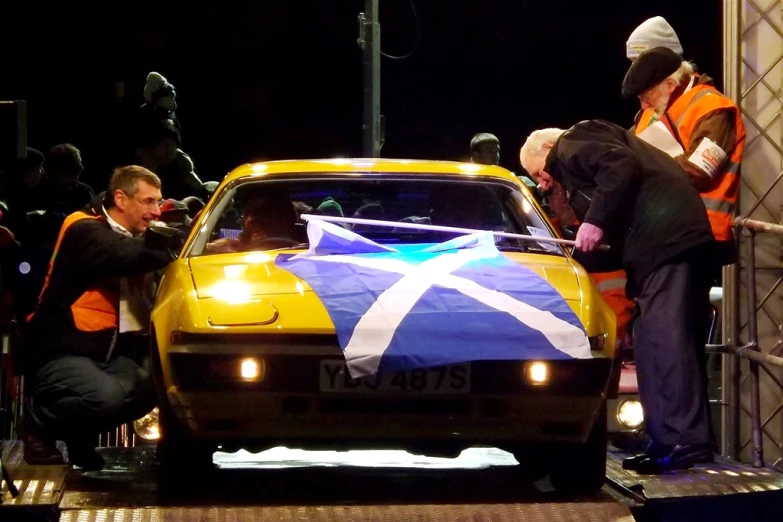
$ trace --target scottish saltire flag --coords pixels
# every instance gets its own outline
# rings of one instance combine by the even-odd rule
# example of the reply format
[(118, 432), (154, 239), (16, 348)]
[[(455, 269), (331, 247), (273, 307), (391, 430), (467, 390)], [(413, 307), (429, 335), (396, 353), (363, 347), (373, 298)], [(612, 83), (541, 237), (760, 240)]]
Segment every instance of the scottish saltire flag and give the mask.
[(276, 264), (307, 282), (322, 302), (335, 326), (338, 339), (352, 377), (481, 360), (549, 360), (591, 357), (589, 342), (580, 321), (557, 291), (536, 273), (507, 259), (496, 249), (492, 232), (472, 234), (434, 245), (380, 245), (334, 224), (312, 220), (308, 222), (309, 249), (306, 254), (277, 256)]

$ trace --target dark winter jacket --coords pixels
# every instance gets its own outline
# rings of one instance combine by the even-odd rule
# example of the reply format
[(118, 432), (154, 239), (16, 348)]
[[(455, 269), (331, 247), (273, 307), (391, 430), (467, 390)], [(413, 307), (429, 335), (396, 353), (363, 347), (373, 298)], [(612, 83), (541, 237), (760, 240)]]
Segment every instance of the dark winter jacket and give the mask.
[(612, 247), (621, 249), (623, 265), (629, 275), (629, 291), (635, 296), (646, 277), (659, 266), (683, 259), (698, 259), (708, 263), (713, 253), (714, 241), (704, 204), (686, 174), (673, 158), (632, 135), (628, 130), (603, 120), (587, 120), (574, 125), (559, 138), (548, 155), (544, 170), (563, 185), (570, 204), (581, 222), (593, 224), (604, 231), (605, 239)]

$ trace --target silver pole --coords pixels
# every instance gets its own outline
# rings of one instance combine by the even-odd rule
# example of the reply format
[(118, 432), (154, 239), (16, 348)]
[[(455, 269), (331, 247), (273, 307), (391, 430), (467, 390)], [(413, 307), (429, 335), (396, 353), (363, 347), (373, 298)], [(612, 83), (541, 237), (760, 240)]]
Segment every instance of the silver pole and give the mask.
[[(740, 386), (741, 358), (725, 354), (722, 358), (721, 393), (721, 402), (729, 407), (722, 407), (720, 452), (723, 456), (738, 460), (740, 456)], [(742, 3), (737, 1), (728, 1), (724, 3), (723, 17), (724, 93), (741, 107), (742, 103), (741, 95)], [(740, 325), (740, 264), (735, 264), (723, 268), (723, 284), (724, 294), (722, 304), (722, 344), (739, 345)], [(749, 303), (749, 314), (755, 314), (755, 303)], [(744, 270), (754, 270), (754, 266), (746, 266)]]
[[(574, 247), (575, 241), (551, 237), (527, 235), (497, 231), (485, 231), (477, 229), (436, 225), (390, 221), (360, 218), (352, 218), (337, 216), (330, 216), (303, 214), (299, 217), (306, 221), (322, 221), (332, 223), (357, 224), (386, 227), (430, 231), (466, 234), (473, 234), (485, 232), (490, 232), (493, 236), (514, 239), (532, 240), (538, 242), (545, 242)], [(598, 249), (603, 251), (609, 250), (609, 245), (598, 245)]]

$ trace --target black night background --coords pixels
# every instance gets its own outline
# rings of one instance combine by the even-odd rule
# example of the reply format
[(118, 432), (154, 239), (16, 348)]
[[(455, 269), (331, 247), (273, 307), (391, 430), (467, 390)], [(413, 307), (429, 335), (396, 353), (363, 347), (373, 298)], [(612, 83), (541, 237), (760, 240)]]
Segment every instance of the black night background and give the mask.
[[(163, 1), (102, 4), (31, 2), (15, 7), (5, 6), (0, 41), (3, 55), (0, 99), (27, 99), (29, 115), (29, 145), (44, 150), (59, 142), (72, 142), (84, 152), (85, 180), (101, 191), (115, 162), (115, 145), (122, 126), (121, 105), (139, 106), (147, 72), (158, 71), (177, 87), (184, 150), (192, 157), (201, 180), (216, 180), (241, 163), (254, 160), (362, 155), (362, 58), (357, 43), (357, 16), (364, 8), (364, 0)], [(722, 87), (722, 51), (721, 2), (714, 0), (603, 1), (553, 0), (413, 0), (416, 16), (409, 0), (379, 0), (383, 53), (400, 56), (416, 48), (407, 60), (382, 60), (382, 111), (386, 119), (386, 138), (382, 156), (436, 159), (467, 159), (469, 139), (477, 132), (494, 132), (502, 142), (501, 165), (519, 172), (517, 152), (527, 133), (542, 126), (567, 126), (586, 118), (604, 118), (629, 127), (639, 104), (620, 98), (620, 83), (630, 63), (625, 56), (625, 41), (632, 30), (649, 16), (662, 15), (676, 30), (688, 58)], [(124, 82), (124, 101), (118, 102), (117, 82)]]

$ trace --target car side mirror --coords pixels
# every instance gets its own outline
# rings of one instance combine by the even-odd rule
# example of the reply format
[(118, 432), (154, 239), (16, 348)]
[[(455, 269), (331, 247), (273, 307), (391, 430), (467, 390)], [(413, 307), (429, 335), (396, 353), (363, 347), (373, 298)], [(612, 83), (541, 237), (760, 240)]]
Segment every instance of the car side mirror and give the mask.
[(145, 245), (149, 248), (156, 250), (169, 250), (176, 257), (179, 252), (182, 248), (187, 237), (185, 233), (175, 228), (166, 226), (156, 225), (148, 228), (144, 235)]

